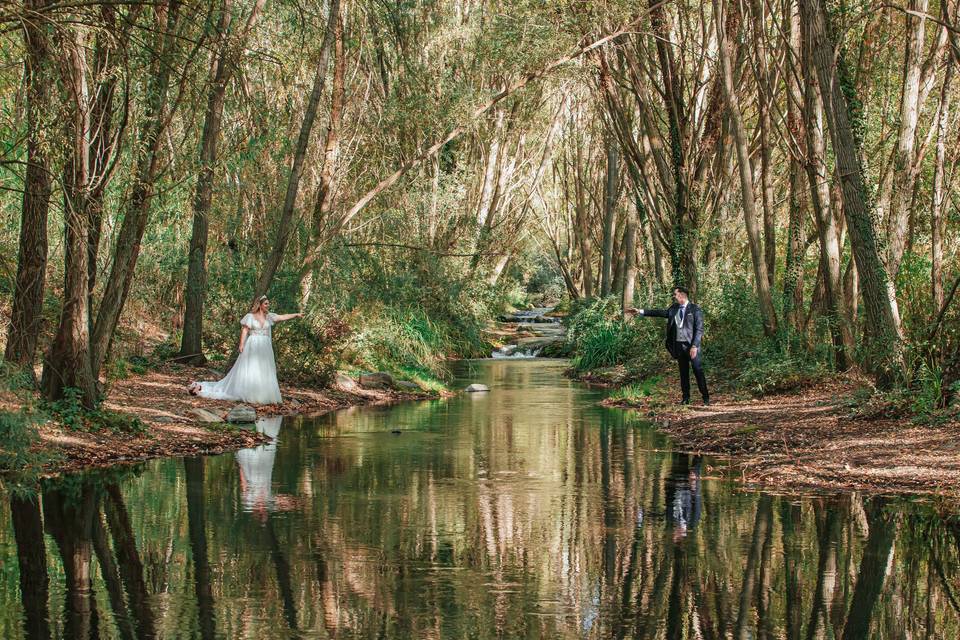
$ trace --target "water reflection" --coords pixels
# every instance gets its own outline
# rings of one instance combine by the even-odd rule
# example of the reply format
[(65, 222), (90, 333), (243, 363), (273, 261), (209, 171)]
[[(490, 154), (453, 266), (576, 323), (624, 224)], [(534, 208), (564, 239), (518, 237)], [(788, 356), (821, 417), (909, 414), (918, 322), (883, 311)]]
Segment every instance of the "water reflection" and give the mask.
[(271, 441), (257, 447), (239, 451), (235, 454), (239, 469), (242, 496), (241, 503), (244, 510), (257, 512), (263, 520), (267, 511), (275, 510), (275, 500), (272, 490), (272, 475), (277, 446), (276, 440), (281, 428), (282, 418), (278, 416), (258, 419), (255, 425), (257, 431), (271, 437)]
[(426, 638), (785, 638), (955, 638), (959, 634), (957, 596), (960, 591), (960, 519), (942, 516), (928, 503), (846, 497), (794, 500), (752, 492), (711, 479), (710, 460), (670, 452), (663, 438), (623, 414), (596, 407), (598, 394), (567, 382), (559, 365), (520, 361), (474, 364), (462, 379), (489, 384), (491, 393), (442, 401), (348, 411), (309, 420), (260, 424), (277, 442), (237, 454), (153, 463), (133, 472), (78, 476), (45, 486), (38, 497), (8, 496), (9, 512), (0, 524), (0, 637), (9, 638), (314, 638), (347, 637)]

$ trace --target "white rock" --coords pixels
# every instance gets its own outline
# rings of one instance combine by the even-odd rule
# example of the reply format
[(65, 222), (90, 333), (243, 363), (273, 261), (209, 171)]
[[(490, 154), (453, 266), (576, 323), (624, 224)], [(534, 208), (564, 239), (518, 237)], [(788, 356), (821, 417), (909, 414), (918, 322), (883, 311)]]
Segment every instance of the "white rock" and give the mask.
[(488, 392), (490, 388), (485, 385), (477, 383), (473, 383), (466, 387), (465, 391), (470, 393), (477, 392)]
[(231, 408), (226, 417), (226, 421), (232, 423), (252, 423), (256, 421), (257, 415), (256, 410), (249, 406), (240, 404)]
[(223, 418), (219, 415), (211, 411), (200, 408), (192, 408), (187, 411), (196, 421), (204, 423), (218, 423), (223, 422)]

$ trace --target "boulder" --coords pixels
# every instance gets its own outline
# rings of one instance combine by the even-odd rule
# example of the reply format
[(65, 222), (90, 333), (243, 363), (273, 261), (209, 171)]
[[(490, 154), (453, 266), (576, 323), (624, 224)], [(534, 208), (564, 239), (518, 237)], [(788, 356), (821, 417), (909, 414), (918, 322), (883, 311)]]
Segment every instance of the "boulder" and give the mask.
[(232, 423), (252, 423), (256, 421), (257, 415), (256, 410), (249, 406), (240, 404), (231, 408), (226, 417), (226, 421)]
[(400, 381), (396, 381), (395, 385), (398, 390), (412, 392), (421, 392), (422, 388), (416, 383), (411, 381), (406, 381), (402, 380)]
[(465, 391), (469, 393), (480, 392), (488, 392), (490, 388), (485, 385), (477, 383), (473, 383), (466, 387)]
[(209, 410), (199, 408), (192, 408), (187, 411), (196, 421), (203, 423), (219, 423), (223, 422), (223, 417)]
[(375, 372), (373, 373), (361, 374), (360, 379), (360, 385), (365, 388), (372, 389), (393, 389), (395, 386), (395, 381), (392, 375), (386, 372)]
[(354, 392), (358, 387), (358, 382), (346, 374), (339, 372), (337, 372), (334, 377), (333, 383), (333, 387), (344, 392)]

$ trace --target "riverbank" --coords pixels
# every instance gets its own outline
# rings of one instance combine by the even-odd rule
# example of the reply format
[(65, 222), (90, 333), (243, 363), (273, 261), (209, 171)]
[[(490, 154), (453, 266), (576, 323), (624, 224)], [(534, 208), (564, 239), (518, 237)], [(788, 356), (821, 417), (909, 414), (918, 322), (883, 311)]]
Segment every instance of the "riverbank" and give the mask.
[(955, 415), (928, 422), (891, 412), (888, 407), (864, 401), (870, 392), (863, 382), (854, 378), (835, 378), (799, 390), (753, 399), (738, 399), (721, 394), (712, 399), (712, 406), (679, 407), (672, 403), (675, 381), (667, 375), (644, 397), (609, 399), (603, 404), (640, 411), (673, 439), (679, 450), (718, 457), (730, 462), (726, 471), (747, 483), (785, 491), (863, 491), (876, 493), (940, 495), (952, 499), (960, 498), (960, 419)]
[[(192, 414), (193, 410), (201, 409), (222, 418), (236, 402), (209, 400), (190, 395), (185, 389), (190, 381), (203, 376), (202, 370), (171, 365), (111, 383), (103, 408), (141, 421), (145, 428), (126, 432), (107, 428), (95, 430), (73, 430), (51, 421), (38, 425), (39, 440), (33, 449), (44, 457), (43, 474), (50, 475), (141, 461), (157, 458), (216, 454), (254, 446), (267, 442), (269, 438), (247, 426), (205, 421)], [(353, 406), (394, 403), (409, 400), (433, 399), (441, 395), (433, 392), (366, 388), (347, 382), (350, 390), (312, 388), (281, 383), (284, 404), (257, 406), (258, 417), (301, 414), (315, 415)], [(23, 404), (11, 397), (5, 397), (0, 405), (3, 410), (14, 412), (23, 409)]]

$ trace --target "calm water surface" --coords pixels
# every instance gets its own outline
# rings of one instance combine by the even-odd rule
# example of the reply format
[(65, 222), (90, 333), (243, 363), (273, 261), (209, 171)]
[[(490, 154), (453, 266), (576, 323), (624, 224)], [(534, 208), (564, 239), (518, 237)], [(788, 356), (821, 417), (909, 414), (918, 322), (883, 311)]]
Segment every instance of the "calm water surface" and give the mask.
[(669, 442), (635, 417), (596, 406), (603, 394), (565, 380), (561, 361), (496, 360), (460, 363), (457, 383), (486, 382), (492, 392), (384, 408), (354, 408), (314, 419), (263, 420), (257, 427), (277, 437), (274, 444), (217, 457), (157, 461), (132, 469), (68, 477), (44, 487), (40, 503), (6, 495), (0, 522), (0, 635), (4, 638), (612, 638), (958, 638), (960, 522), (925, 502), (841, 497), (781, 498), (715, 479), (714, 462), (671, 452)]

